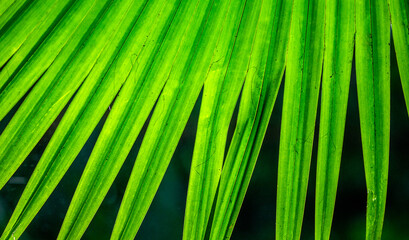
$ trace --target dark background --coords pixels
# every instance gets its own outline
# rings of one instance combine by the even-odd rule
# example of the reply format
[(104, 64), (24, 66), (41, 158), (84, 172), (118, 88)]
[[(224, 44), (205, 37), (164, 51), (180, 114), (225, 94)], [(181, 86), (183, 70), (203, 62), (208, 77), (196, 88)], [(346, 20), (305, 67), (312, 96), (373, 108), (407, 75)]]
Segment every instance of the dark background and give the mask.
[[(344, 145), (331, 239), (365, 239), (366, 192), (360, 133), (355, 72), (355, 66), (353, 66), (347, 115)], [(275, 231), (275, 208), (278, 156), (283, 90), (282, 84), (254, 173), (231, 239), (257, 240), (274, 239)], [(391, 134), (388, 194), (383, 235), (383, 239), (409, 239), (409, 119), (406, 109), (394, 51), (392, 47), (391, 56)], [(193, 153), (194, 142), (200, 105), (200, 98), (195, 107), (161, 185), (136, 238), (145, 240), (182, 239), (184, 211), (191, 158)], [(60, 227), (80, 177), (106, 116), (105, 116), (55, 191), (20, 239), (56, 239)], [(109, 239), (124, 191), (142, 138), (139, 137), (106, 198), (82, 239)], [(13, 177), (22, 181), (9, 182), (0, 192), (0, 231), (3, 230), (15, 207), (28, 179), (58, 123), (57, 120)], [(314, 227), (314, 210), (316, 155), (318, 128), (317, 128), (311, 165), (311, 170), (301, 239), (313, 239)], [(0, 123), (0, 133), (4, 129), (12, 114)], [(318, 110), (317, 127), (319, 122), (319, 112)]]

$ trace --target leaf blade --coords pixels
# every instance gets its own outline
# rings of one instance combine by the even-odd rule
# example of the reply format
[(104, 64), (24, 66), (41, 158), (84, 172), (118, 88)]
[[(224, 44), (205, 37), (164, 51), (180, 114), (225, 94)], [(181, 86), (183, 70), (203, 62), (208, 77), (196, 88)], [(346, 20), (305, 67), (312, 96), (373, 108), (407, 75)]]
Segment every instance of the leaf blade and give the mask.
[(362, 144), (367, 192), (366, 238), (367, 239), (381, 239), (386, 199), (387, 182), (389, 155), (390, 115), (390, 48), (389, 44), (390, 38), (390, 26), (387, 3), (386, 1), (369, 0), (367, 1), (358, 1), (356, 7), (357, 18), (356, 23), (357, 38), (356, 39), (356, 66), (358, 97)]
[[(79, 58), (75, 58), (80, 51), (82, 58), (93, 57), (86, 54), (88, 53), (78, 49), (85, 39), (84, 36), (94, 27), (100, 13), (106, 9), (109, 5), (104, 1), (99, 1), (95, 8), (91, 8), (90, 14), (85, 17), (84, 25), (74, 34), (75, 38), (64, 51), (64, 54), (60, 55), (58, 59), (54, 61), (52, 65), (32, 90), (1, 135), (0, 142), (4, 147), (0, 150), (0, 188), (4, 185), (29, 153), (64, 107), (89, 72), (95, 62), (92, 62), (81, 65), (76, 65), (84, 59)], [(14, 97), (16, 102), (20, 97), (14, 95), (13, 93), (21, 91), (27, 87), (24, 79), (30, 79), (34, 73), (30, 70), (27, 70), (28, 75), (20, 78), (21, 82), (14, 82), (11, 87), (0, 94), (2, 99), (1, 103), (8, 102)], [(81, 79), (77, 81), (69, 81), (73, 75)], [(73, 66), (69, 69), (70, 63), (74, 57), (75, 62)], [(68, 81), (58, 81), (62, 78), (69, 79)], [(9, 98), (10, 93), (13, 97)], [(88, 49), (92, 46), (88, 45)], [(82, 6), (87, 8), (87, 5)]]
[[(183, 66), (183, 62), (189, 59), (176, 58), (182, 49), (189, 52), (189, 46), (182, 46), (178, 44), (174, 44), (174, 39), (182, 39), (193, 32), (186, 31), (185, 16), (195, 8), (195, 2), (173, 1), (165, 5), (160, 1), (153, 1), (152, 5), (159, 7), (166, 11), (173, 9), (173, 13), (177, 15), (171, 20), (176, 22), (171, 25), (167, 36), (157, 55), (152, 56), (152, 59), (158, 59), (154, 63), (147, 66), (142, 69), (142, 76), (140, 80), (136, 81), (127, 81), (120, 93), (110, 113), (85, 170), (70, 206), (70, 208), (66, 216), (59, 238), (63, 238), (75, 236), (81, 236), (92, 219), (119, 170), (156, 101), (164, 85), (168, 80), (169, 76), (177, 63)], [(158, 13), (154, 13), (150, 18), (154, 18)], [(157, 29), (162, 32), (161, 26)], [(93, 186), (88, 186), (90, 181)], [(166, 14), (160, 13), (161, 16)]]
[(182, 53), (190, 61), (184, 66), (179, 64), (169, 79), (157, 104), (146, 133), (131, 175), (115, 224), (111, 239), (127, 239), (134, 238), (159, 186), (191, 112), (212, 64), (218, 60), (213, 58), (218, 39), (224, 26), (232, 24), (228, 19), (227, 10), (230, 3), (226, 1), (201, 1), (197, 2), (197, 11), (201, 11), (199, 17), (195, 17), (195, 31), (200, 31), (193, 40), (194, 46), (193, 51)]
[(393, 37), (396, 53), (401, 81), (406, 103), (407, 111), (409, 117), (409, 2), (402, 0), (390, 0), (390, 5), (389, 5), (391, 16)]
[[(55, 68), (63, 69), (65, 63), (71, 61), (73, 56), (75, 56), (76, 50), (92, 29), (97, 18), (98, 12), (103, 11), (104, 1), (94, 5), (92, 1), (81, 1), (72, 5), (68, 4), (68, 11), (62, 15), (58, 12), (65, 10), (62, 5), (54, 11), (40, 27), (36, 29), (29, 35), (27, 39), (18, 50), (2, 69), (0, 73), (0, 103), (3, 107), (0, 110), (0, 119), (2, 119), (11, 109), (39, 79), (56, 77)], [(6, 36), (15, 36), (14, 32), (7, 32)], [(5, 45), (4, 50), (7, 51), (10, 46)], [(53, 71), (53, 73), (45, 73)], [(44, 41), (40, 43), (36, 42)]]
[(312, 149), (320, 83), (323, 53), (323, 35), (324, 23), (318, 19), (324, 15), (324, 1), (305, 1), (294, 1), (288, 49), (286, 77), (285, 81), (282, 119), (279, 154), (277, 190), (276, 239), (299, 239), (300, 237), (305, 202)]
[(219, 180), (223, 162), (228, 129), (241, 88), (249, 70), (249, 61), (251, 57), (254, 43), (254, 38), (257, 28), (262, 2), (255, 2), (241, 1), (232, 6), (233, 16), (230, 21), (235, 22), (235, 24), (224, 30), (223, 38), (221, 38), (218, 46), (219, 50), (214, 58), (220, 60), (212, 65), (209, 75), (204, 85), (203, 98), (200, 113), (195, 145), (191, 166), (185, 214), (183, 239), (204, 239)]
[(345, 1), (332, 0), (327, 2), (326, 13), (324, 62), (324, 66), (322, 84), (321, 107), (317, 165), (315, 212), (315, 239), (329, 239), (334, 209), (341, 158), (349, 89), (355, 38), (355, 0)]
[[(128, 79), (134, 79), (143, 72), (137, 67), (148, 65), (152, 61), (151, 57), (152, 52), (157, 51), (157, 46), (153, 43), (160, 37), (156, 36), (161, 32), (161, 25), (154, 28), (147, 24), (139, 24), (143, 26), (134, 27), (130, 33), (122, 33), (118, 32), (116, 38), (121, 39), (123, 34), (126, 39), (115, 58), (108, 71), (103, 77), (91, 78), (83, 84), (70, 105), (55, 132), (40, 160), (9, 222), (3, 235), (13, 231), (15, 237), (18, 237), (42, 206), (59, 182), (89, 137), (104, 113), (124, 83)], [(133, 21), (133, 25), (138, 21), (146, 21), (146, 15), (139, 17), (137, 14)], [(150, 30), (159, 28), (159, 33), (151, 34)], [(145, 33), (149, 33), (149, 38), (146, 37)], [(134, 63), (137, 59), (139, 64)]]
[[(289, 28), (291, 16), (292, 1), (281, 1), (275, 2), (269, 1), (265, 1), (263, 6), (260, 27), (255, 45), (249, 68), (240, 103), (239, 114), (231, 145), (230, 145), (222, 172), (210, 237), (210, 239), (229, 239), (240, 210), (261, 146), (264, 137), (284, 71), (287, 46), (289, 34)], [(270, 50), (265, 51), (266, 48)]]

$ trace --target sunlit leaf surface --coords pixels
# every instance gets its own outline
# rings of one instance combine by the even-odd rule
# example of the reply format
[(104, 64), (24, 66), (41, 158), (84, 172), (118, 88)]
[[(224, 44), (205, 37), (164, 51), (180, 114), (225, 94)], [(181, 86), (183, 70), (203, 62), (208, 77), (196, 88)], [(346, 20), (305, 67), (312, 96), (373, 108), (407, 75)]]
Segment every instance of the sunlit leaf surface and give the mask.
[(369, 1), (356, 1), (356, 61), (357, 83), (359, 110), (363, 153), (367, 191), (366, 235), (366, 240), (381, 239), (382, 230), (385, 210), (387, 187), (389, 154), (390, 120), (390, 28), (388, 8), (387, 2), (382, 0), (373, 0)]
[[(62, 239), (81, 239), (91, 223), (127, 158), (134, 164), (111, 235), (111, 239), (134, 239), (156, 194), (196, 103), (200, 106), (198, 125), (190, 167), (190, 175), (186, 197), (184, 224), (180, 226), (180, 237), (186, 240), (229, 239), (239, 216), (284, 75), (284, 93), (281, 127), (279, 150), (275, 239), (300, 239), (308, 184), (319, 96), (321, 96), (316, 187), (315, 239), (330, 239), (343, 143), (353, 52), (355, 47), (359, 111), (366, 182), (368, 191), (366, 239), (381, 239), (384, 218), (389, 155), (390, 101), (390, 31), (391, 25), (402, 84), (407, 103), (409, 91), (409, 3), (405, 0), (259, 0), (139, 0), (0, 0), (0, 123), (5, 126), (0, 135), (0, 190), (5, 186), (48, 131), (52, 135), (31, 176), (1, 235), (1, 239), (18, 239), (39, 213), (99, 124), (103, 125), (101, 132), (95, 131), (97, 139), (70, 204), (57, 238)], [(138, 137), (142, 140), (136, 159), (128, 156)], [(228, 132), (234, 134), (230, 143)], [(267, 189), (271, 194), (277, 189)], [(235, 120), (235, 108), (239, 114)]]

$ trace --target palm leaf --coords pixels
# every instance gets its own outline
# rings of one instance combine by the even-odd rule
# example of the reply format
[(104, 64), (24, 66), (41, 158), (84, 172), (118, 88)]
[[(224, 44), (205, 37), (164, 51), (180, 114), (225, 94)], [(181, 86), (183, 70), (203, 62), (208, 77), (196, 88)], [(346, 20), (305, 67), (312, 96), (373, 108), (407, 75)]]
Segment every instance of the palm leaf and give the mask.
[[(125, 42), (115, 59), (103, 77), (91, 78), (92, 73), (76, 95), (60, 123), (40, 161), (23, 194), (11, 220), (10, 219), (9, 226), (16, 225), (20, 228), (24, 229), (41, 207), (66, 172), (97, 124), (102, 115), (112, 101), (126, 79), (130, 78), (134, 80), (138, 64), (133, 63), (136, 59), (142, 66), (151, 61), (151, 52), (158, 47), (154, 44), (151, 44), (146, 37), (141, 34), (149, 31), (152, 27), (148, 24), (145, 24), (140, 27), (133, 30), (127, 37), (128, 41)], [(124, 93), (128, 88), (135, 89), (134, 83), (138, 81), (130, 81), (124, 87)], [(144, 21), (144, 18), (149, 18), (157, 13), (151, 10), (149, 14), (142, 15), (140, 21)], [(162, 25), (158, 24), (156, 35), (162, 33)], [(9, 232), (16, 232), (16, 228), (12, 227)], [(154, 100), (150, 100), (152, 106), (156, 99), (154, 96)], [(148, 109), (148, 106), (141, 105), (144, 109)], [(25, 214), (31, 214), (26, 220)], [(18, 223), (13, 223), (13, 220), (18, 221)], [(155, 34), (152, 38), (156, 39)], [(32, 210), (27, 211), (28, 207)], [(161, 20), (165, 21), (166, 17)], [(127, 95), (127, 99), (131, 98)]]
[(359, 113), (361, 125), (362, 144), (364, 159), (367, 190), (366, 239), (381, 239), (383, 220), (385, 212), (386, 191), (388, 176), (390, 113), (390, 54), (389, 50), (390, 32), (390, 25), (388, 19), (388, 10), (386, 1), (366, 1), (357, 3), (357, 28), (356, 64), (358, 93)]
[[(216, 60), (212, 50), (217, 46), (215, 52), (217, 52), (220, 30), (229, 29), (228, 25), (234, 25), (234, 21), (230, 21), (230, 17), (234, 19), (234, 14), (230, 15), (231, 3), (226, 1), (198, 1), (197, 13), (199, 17), (194, 16), (188, 34), (196, 34), (196, 38), (191, 38), (186, 44), (193, 44), (192, 49), (183, 53), (180, 57), (190, 61), (184, 66), (179, 64), (177, 70), (182, 72), (174, 72), (168, 81), (159, 99), (143, 141), (130, 178), (113, 231), (112, 238), (130, 239), (134, 237), (143, 219), (163, 177), (172, 155), (175, 149), (205, 80), (209, 79), (211, 68)], [(182, 45), (184, 49), (188, 48)]]
[[(91, 1), (82, 1), (75, 4), (66, 12), (62, 13), (64, 5), (56, 9), (61, 11), (51, 15), (60, 14), (55, 18), (48, 18), (45, 25), (25, 38), (24, 33), (22, 38), (17, 37), (23, 32), (13, 32), (14, 28), (18, 28), (19, 24), (14, 24), (3, 36), (12, 36), (13, 44), (7, 44), (7, 37), (1, 38), (2, 53), (7, 57), (2, 60), (2, 65), (7, 61), (0, 75), (0, 84), (1, 88), (0, 97), (0, 102), (3, 106), (0, 112), (0, 119), (2, 119), (18, 101), (37, 81), (46, 83), (50, 86), (52, 80), (59, 77), (64, 73), (63, 69), (68, 68), (70, 63), (77, 55), (82, 44), (88, 40), (88, 36), (99, 21), (99, 14), (104, 12), (104, 8), (108, 6), (107, 1), (103, 1), (96, 4)], [(26, 21), (37, 22), (37, 16), (35, 15)], [(21, 46), (15, 46), (14, 41), (20, 42), (21, 40), (25, 40)], [(13, 58), (8, 59), (8, 51)], [(41, 13), (41, 9), (37, 13)]]
[(366, 239), (380, 239), (382, 231), (386, 199), (388, 173), (390, 122), (390, 45), (390, 26), (388, 12), (387, 2), (383, 1), (369, 0), (367, 1), (357, 1), (356, 10), (357, 17), (356, 24), (357, 37), (356, 40), (356, 64), (358, 97), (362, 143), (367, 191)]
[(228, 130), (235, 106), (243, 83), (249, 71), (249, 61), (253, 52), (254, 38), (258, 29), (261, 8), (263, 4), (263, 1), (255, 2), (244, 1), (240, 4), (236, 4), (237, 8), (232, 11), (239, 13), (234, 14), (239, 21), (234, 20), (235, 25), (228, 29), (231, 39), (225, 37), (219, 45), (220, 49), (233, 49), (229, 54), (219, 51), (215, 57), (219, 61), (213, 64), (210, 70), (209, 77), (204, 86), (202, 103), (200, 113), (195, 145), (191, 167), (185, 217), (184, 230), (184, 239), (204, 239), (207, 225), (218, 185), (223, 163)]
[(34, 2), (35, 1), (21, 0), (16, 0), (12, 1), (8, 0), (4, 0), (0, 1), (0, 29), (4, 29), (5, 27), (3, 26), (7, 25), (11, 25), (12, 21), (12, 19), (14, 20), (15, 19), (30, 6), (30, 4)]
[[(3, 66), (8, 59), (18, 51), (21, 53), (20, 49), (23, 44), (27, 45), (36, 43), (42, 35), (47, 35), (47, 30), (50, 29), (50, 25), (58, 23), (61, 17), (63, 11), (65, 11), (71, 7), (74, 1), (65, 1), (60, 1), (52, 5), (52, 1), (38, 1), (26, 7), (23, 17), (19, 18), (14, 21), (12, 26), (1, 29), (1, 31), (5, 33), (1, 35), (0, 42), (6, 46), (0, 49), (0, 66)], [(32, 20), (36, 17), (36, 21)]]
[[(24, 102), (0, 137), (0, 143), (5, 147), (0, 150), (0, 158), (2, 162), (0, 170), (1, 188), (11, 176), (40, 139), (48, 128), (57, 117), (74, 94), (83, 82), (85, 78), (89, 79), (96, 77), (103, 73), (111, 58), (112, 51), (116, 48), (115, 42), (108, 44), (114, 35), (117, 26), (123, 19), (118, 17), (127, 9), (125, 4), (114, 5), (113, 11), (107, 11), (108, 17), (103, 18), (99, 25), (86, 31), (82, 30), (77, 33), (86, 38), (87, 44), (81, 47), (81, 41), (75, 40), (71, 43), (75, 44), (76, 49), (72, 49), (66, 48), (66, 54), (60, 54), (51, 67), (46, 72), (36, 84), (27, 97)], [(26, 88), (26, 77), (22, 78), (21, 82), (13, 80), (9, 86), (1, 93), (0, 99), (5, 100), (6, 107), (13, 98), (17, 102), (14, 93)], [(87, 17), (87, 24), (92, 21), (95, 25), (95, 16), (100, 11), (92, 12), (94, 16)], [(91, 78), (86, 78), (92, 69), (94, 73)], [(111, 22), (110, 18), (116, 18), (116, 22)], [(91, 36), (86, 35), (92, 32)], [(97, 59), (100, 60), (96, 65)], [(69, 50), (75, 50), (73, 53)], [(102, 57), (98, 59), (101, 53)], [(104, 2), (100, 2), (103, 6)]]
[[(240, 103), (239, 113), (236, 127), (232, 141), (226, 159), (221, 176), (220, 184), (211, 228), (210, 239), (229, 239), (231, 235), (250, 180), (267, 127), (284, 71), (286, 47), (288, 42), (292, 3), (291, 1), (281, 1), (274, 3), (271, 1), (265, 1), (262, 7), (256, 39), (252, 51), (251, 59)], [(273, 18), (269, 17), (274, 14)]]
[[(181, 13), (192, 10), (185, 3), (181, 6), (179, 1), (170, 2), (164, 6), (159, 0), (145, 9), (146, 13), (140, 21), (144, 22), (156, 15), (159, 9), (160, 14), (168, 17), (162, 19), (152, 37), (159, 34), (159, 43), (155, 45), (156, 51), (151, 55), (138, 56), (140, 63), (148, 62), (147, 66), (141, 65), (136, 75), (131, 75), (130, 80), (126, 82), (114, 105), (100, 136), (75, 194), (60, 233), (60, 238), (82, 235), (109, 189), (141, 129), (172, 69), (173, 58), (180, 48), (171, 46), (173, 38), (186, 33), (184, 24), (169, 29), (169, 25), (174, 21), (182, 21), (180, 13), (174, 20), (175, 12), (181, 7)], [(165, 68), (161, 61), (151, 63), (157, 57), (171, 59)], [(146, 24), (141, 30), (145, 28), (151, 28), (151, 24)], [(168, 50), (173, 47), (173, 51), (164, 52), (163, 48)], [(133, 81), (141, 76), (142, 81)]]
[(324, 22), (319, 19), (324, 13), (325, 2), (310, 0), (294, 0), (287, 60), (287, 67), (284, 94), (279, 157), (277, 191), (276, 234), (276, 239), (299, 239), (300, 237), (307, 187), (314, 133), (322, 66)]
[(408, 113), (409, 115), (409, 2), (404, 0), (390, 0), (389, 8), (390, 8), (391, 17), (393, 34), (393, 38), (395, 46), (400, 75)]
[(322, 84), (321, 111), (320, 118), (319, 141), (317, 162), (317, 166), (315, 222), (315, 239), (329, 239), (330, 235), (335, 202), (342, 150), (347, 106), (355, 38), (355, 0), (345, 1), (334, 0), (332, 1), (327, 1), (325, 16), (325, 43), (324, 64)]
[[(366, 239), (380, 239), (384, 217), (389, 153), (389, 117), (390, 113), (389, 52), (390, 24), (386, 1), (377, 0), (354, 1), (326, 0), (233, 1), (211, 0), (141, 0), (0, 0), (0, 119), (2, 125), (12, 118), (0, 135), (0, 190), (6, 184), (56, 119), (61, 119), (31, 177), (0, 239), (15, 239), (20, 237), (58, 185), (104, 115), (108, 115), (78, 185), (57, 239), (80, 239), (97, 212), (138, 137), (143, 137), (112, 233), (111, 239), (134, 239), (153, 200), (194, 107), (202, 91), (201, 106), (190, 175), (183, 232), (183, 239), (229, 239), (236, 221), (257, 160), (286, 66), (278, 171), (276, 225), (276, 239), (300, 239), (312, 151), (322, 67), (323, 77), (319, 144), (318, 148), (315, 235), (317, 239), (329, 239), (335, 203), (341, 156), (356, 28), (356, 62), (359, 108), (366, 181), (368, 189)], [(402, 0), (391, 0), (390, 11), (399, 68), (406, 100), (408, 95), (408, 20), (409, 4)], [(241, 96), (233, 138), (225, 158), (229, 127), (240, 95)], [(139, 136), (144, 125), (148, 127), (144, 136)]]

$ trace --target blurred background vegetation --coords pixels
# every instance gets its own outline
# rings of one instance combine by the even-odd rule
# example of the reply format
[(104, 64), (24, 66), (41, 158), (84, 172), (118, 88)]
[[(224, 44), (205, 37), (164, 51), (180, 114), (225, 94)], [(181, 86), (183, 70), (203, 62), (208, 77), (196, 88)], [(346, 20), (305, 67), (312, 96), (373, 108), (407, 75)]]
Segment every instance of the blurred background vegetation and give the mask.
[[(283, 93), (283, 84), (280, 89), (263, 145), (245, 200), (232, 236), (233, 240), (255, 240), (274, 239), (275, 231), (275, 208), (279, 141)], [(346, 124), (343, 154), (331, 239), (364, 239), (365, 228), (366, 192), (360, 133), (356, 84), (355, 77), (355, 66), (353, 66)], [(192, 156), (200, 104), (199, 98), (158, 192), (135, 239), (147, 240), (182, 239), (183, 221), (190, 165)], [(383, 235), (383, 239), (409, 239), (409, 119), (406, 110), (394, 51), (392, 43), (391, 58), (391, 141), (388, 192)], [(55, 191), (20, 239), (39, 239), (44, 240), (56, 238), (69, 204), (93, 146), (109, 111), (108, 111)], [(98, 212), (82, 239), (109, 239), (127, 182), (142, 139), (142, 132)], [(4, 229), (33, 170), (61, 118), (62, 114), (51, 127), (10, 181), (0, 192), (0, 231)], [(317, 137), (315, 140), (302, 234), (301, 239), (313, 239), (316, 155)], [(2, 132), (17, 108), (17, 106), (0, 124), (0, 133)], [(230, 139), (234, 126), (234, 120), (231, 124)]]

